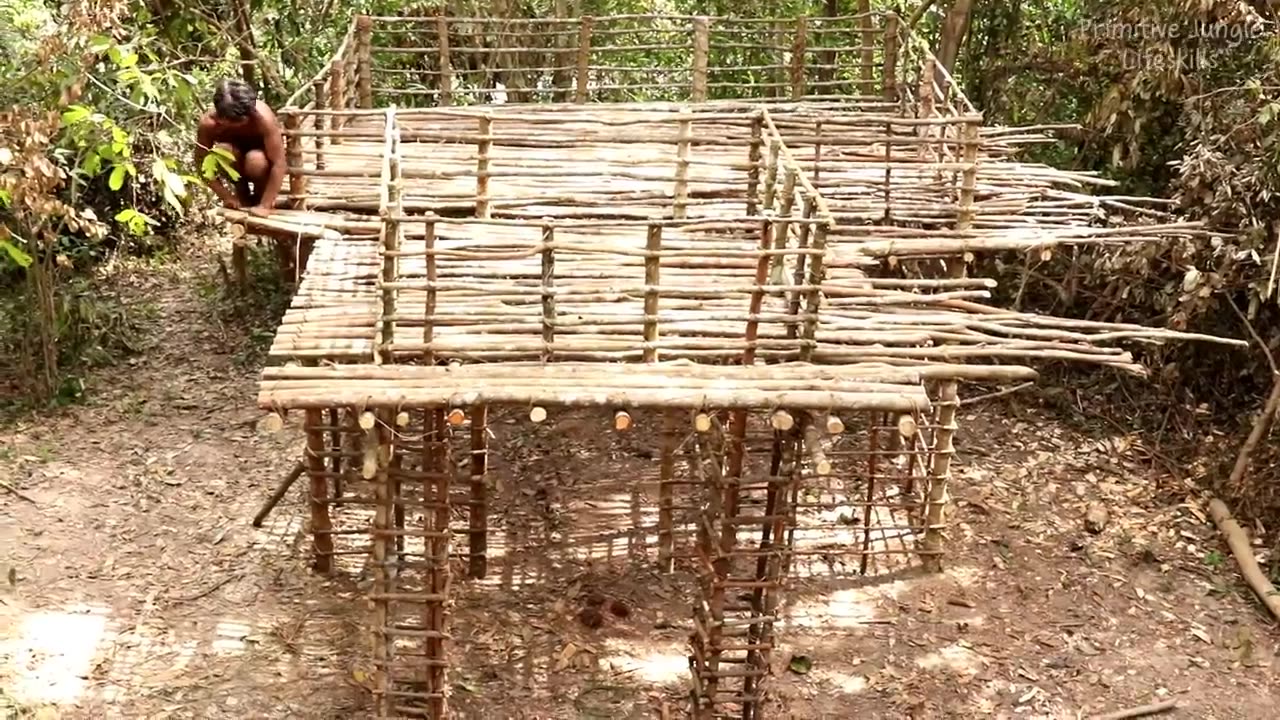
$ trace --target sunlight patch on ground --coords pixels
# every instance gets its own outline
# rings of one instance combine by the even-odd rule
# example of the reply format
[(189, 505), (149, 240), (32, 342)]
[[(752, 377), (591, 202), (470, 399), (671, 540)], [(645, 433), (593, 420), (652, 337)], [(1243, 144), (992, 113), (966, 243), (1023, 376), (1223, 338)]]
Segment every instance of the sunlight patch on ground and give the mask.
[(39, 611), (28, 613), (19, 621), (16, 636), (1, 644), (2, 654), (11, 658), (11, 665), (4, 674), (12, 679), (6, 692), (24, 704), (71, 704), (81, 699), (87, 689), (87, 679), (92, 672), (95, 656), (100, 645), (109, 640), (108, 620), (109, 608), (93, 606), (77, 611)]
[(839, 672), (815, 670), (812, 675), (813, 678), (831, 687), (837, 692), (848, 695), (863, 693), (869, 688), (869, 682), (864, 675), (852, 674)]
[(957, 643), (953, 643), (921, 656), (916, 660), (916, 664), (923, 669), (931, 671), (946, 670), (965, 675), (972, 676), (977, 675), (985, 663), (981, 656), (968, 647)]
[(610, 639), (605, 642), (606, 653), (601, 659), (610, 664), (615, 672), (624, 673), (635, 680), (664, 685), (685, 685), (688, 681), (688, 664), (687, 651), (683, 643), (675, 642), (664, 643), (654, 642), (642, 643), (624, 640)]

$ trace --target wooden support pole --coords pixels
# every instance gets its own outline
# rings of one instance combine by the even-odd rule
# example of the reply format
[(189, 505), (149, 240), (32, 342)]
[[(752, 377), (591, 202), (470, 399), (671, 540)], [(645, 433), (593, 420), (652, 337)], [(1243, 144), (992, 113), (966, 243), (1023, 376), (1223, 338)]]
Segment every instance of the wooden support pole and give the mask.
[[(808, 256), (804, 253), (796, 255), (792, 283), (797, 289), (805, 285)], [(798, 318), (802, 304), (802, 293), (800, 289), (790, 291), (788, 312), (792, 318)], [(813, 226), (806, 222), (799, 227), (797, 242), (797, 249), (804, 250), (809, 247)], [(817, 206), (816, 197), (810, 196), (805, 198), (802, 208), (802, 218), (808, 220), (812, 218)], [(798, 320), (793, 320), (787, 324), (787, 338), (792, 339), (799, 337), (801, 330)]]
[(430, 349), (433, 343), (437, 298), (437, 290), (434, 286), (438, 279), (438, 266), (435, 252), (436, 222), (434, 215), (428, 215), (424, 230), (424, 239), (427, 287), (425, 294), (423, 337), (424, 348), (423, 364), (427, 366), (433, 366), (436, 360), (434, 351)]
[(899, 16), (895, 13), (889, 12), (885, 19), (883, 49), (883, 79), (882, 83), (884, 99), (890, 102), (898, 101), (897, 78), (897, 68), (899, 41)]
[(425, 530), (431, 534), (425, 550), (430, 568), (427, 574), (428, 592), (439, 600), (426, 605), (424, 616), (426, 629), (433, 634), (426, 640), (426, 691), (431, 694), (428, 717), (441, 718), (449, 717), (447, 699), (449, 692), (447, 673), (448, 660), (445, 639), (447, 632), (446, 617), (451, 584), (450, 579), (450, 480), (454, 469), (447, 435), (448, 431), (443, 409), (435, 409), (427, 413), (426, 427), (430, 429), (426, 470), (432, 479), (428, 480), (425, 488), (426, 500), (435, 510), (424, 513)]
[(975, 202), (978, 153), (980, 144), (979, 135), (979, 121), (966, 121), (962, 128), (962, 148), (964, 168), (962, 172), (961, 185), (959, 192), (959, 210), (957, 221), (957, 228), (967, 229), (971, 227), (976, 219), (976, 207)]
[(696, 103), (705, 102), (708, 98), (708, 68), (709, 46), (709, 19), (704, 16), (698, 16), (693, 19), (693, 53), (691, 73), (691, 101)]
[(396, 591), (398, 574), (391, 573), (389, 568), (401, 558), (392, 559), (396, 528), (393, 523), (395, 500), (389, 475), (390, 437), (389, 430), (375, 421), (367, 428), (362, 445), (364, 459), (362, 476), (373, 481), (375, 498), (374, 531), (372, 547), (373, 595), (378, 598), (373, 601), (373, 658), (374, 662), (373, 685), (373, 705), (379, 715), (391, 714), (396, 700), (390, 695), (391, 685), (389, 664), (394, 656), (395, 637), (391, 634), (392, 614), (388, 597)]
[(958, 405), (958, 383), (954, 380), (947, 380), (940, 383), (939, 395), (934, 401), (937, 428), (934, 432), (934, 448), (928, 472), (928, 490), (926, 494), (924, 511), (925, 521), (924, 535), (920, 542), (923, 567), (928, 571), (939, 573), (942, 569), (942, 558), (945, 540), (945, 510), (949, 501), (948, 484), (951, 463), (954, 452), (954, 437), (956, 429), (956, 412)]
[(327, 500), (328, 482), (323, 454), (325, 450), (325, 438), (319, 428), (323, 423), (322, 410), (306, 410), (305, 420), (306, 426), (306, 447), (304, 459), (309, 477), (309, 492), (310, 528), (313, 546), (313, 569), (317, 572), (326, 574), (332, 571), (333, 545), (332, 527)]
[(289, 173), (289, 206), (294, 209), (304, 209), (307, 190), (306, 176), (303, 172), (303, 153), (301, 145), (302, 139), (297, 133), (301, 126), (301, 118), (297, 111), (289, 111), (283, 115), (285, 131), (291, 131), (286, 134), (286, 163)]
[(553, 351), (556, 317), (556, 303), (554, 291), (555, 283), (554, 230), (553, 218), (548, 217), (543, 219), (542, 231), (541, 274), (542, 338), (543, 346), (541, 357), (543, 362), (551, 362), (553, 358)]
[[(324, 149), (326, 142), (326, 118), (330, 117), (321, 112), (314, 115), (313, 127), (317, 134), (314, 139), (315, 163), (316, 169), (321, 170), (326, 169), (326, 163)], [(324, 78), (317, 78), (312, 84), (315, 105), (316, 109), (322, 111), (326, 109), (328, 98), (328, 92)]]
[(778, 162), (781, 149), (781, 141), (776, 137), (769, 140), (769, 152), (765, 168), (764, 188), (763, 211), (772, 210), (775, 198), (778, 173)]
[(589, 15), (580, 18), (578, 47), (575, 80), (575, 103), (587, 103), (589, 96), (589, 63), (592, 35), (593, 18)]
[(361, 15), (356, 18), (357, 60), (357, 94), (359, 107), (366, 109), (373, 108), (372, 89), (372, 17), (365, 15)]
[[(786, 171), (777, 217), (774, 223), (772, 245), (772, 249), (786, 249), (788, 241), (788, 231), (796, 194), (796, 190), (798, 179), (798, 170), (788, 167)], [(781, 254), (772, 256), (771, 261), (772, 265), (769, 276), (769, 283), (780, 285), (784, 284), (785, 265), (787, 257)]]
[[(346, 70), (343, 58), (336, 58), (331, 65), (329, 75), (329, 108), (333, 110), (346, 110)], [(345, 125), (346, 118), (339, 113), (330, 117), (330, 126), (335, 135), (329, 139), (332, 145), (340, 145), (344, 141), (336, 133), (342, 130)]]
[[(800, 349), (800, 359), (804, 362), (809, 362), (816, 347), (816, 332), (821, 301), (821, 284), (825, 275), (824, 254), (810, 255), (808, 283), (813, 287), (809, 290), (806, 306), (806, 316), (802, 333), (803, 344)], [(825, 252), (828, 225), (824, 223), (815, 227), (811, 237), (810, 248)]]
[(875, 93), (874, 68), (874, 48), (876, 44), (876, 36), (870, 4), (870, 0), (858, 0), (859, 23), (861, 28), (860, 41), (861, 86), (860, 94), (869, 97), (874, 97)]
[(658, 556), (659, 572), (670, 573), (674, 570), (674, 501), (675, 457), (679, 442), (681, 422), (680, 414), (675, 411), (663, 412), (663, 424), (661, 438), (659, 488), (658, 535)]
[(751, 137), (748, 158), (748, 176), (746, 208), (747, 214), (753, 216), (759, 213), (760, 200), (759, 196), (763, 137), (763, 110), (758, 110), (753, 113), (751, 124)]
[(673, 209), (673, 218), (678, 220), (686, 218), (688, 201), (688, 181), (690, 148), (692, 137), (692, 114), (688, 108), (683, 108), (680, 113)]
[[(393, 318), (396, 314), (398, 290), (394, 287), (398, 277), (398, 255), (401, 230), (399, 223), (395, 218), (400, 212), (401, 174), (399, 148), (396, 139), (398, 133), (393, 129), (390, 136), (391, 141), (387, 149), (389, 173), (387, 180), (387, 215), (382, 218), (379, 253), (381, 257), (380, 300), (379, 316), (380, 332), (378, 355), (380, 361), (388, 364), (392, 362), (391, 346), (394, 341), (395, 325)], [(388, 123), (394, 122), (393, 111), (388, 111)]]
[(487, 571), (487, 460), (488, 444), (487, 407), (481, 405), (473, 408), (471, 426), (470, 498), (469, 519), (469, 577), (478, 579), (486, 577)]
[(792, 100), (797, 100), (804, 96), (806, 91), (805, 62), (805, 57), (807, 50), (807, 18), (801, 16), (795, 20), (796, 25), (792, 42), (789, 75), (790, 73), (790, 88)]
[(657, 346), (659, 336), (658, 313), (660, 294), (660, 275), (662, 236), (662, 225), (652, 223), (648, 228), (646, 245), (645, 268), (644, 327), (644, 361), (648, 363), (658, 362), (659, 357)]
[(489, 176), (490, 162), (490, 154), (492, 146), (492, 130), (493, 122), (491, 114), (486, 113), (478, 118), (479, 139), (478, 144), (476, 190), (475, 217), (483, 219), (490, 218)]
[(439, 75), (438, 102), (439, 106), (448, 106), (452, 104), (453, 73), (451, 64), (448, 19), (443, 15), (437, 15), (436, 23)]
[(886, 225), (892, 224), (892, 174), (893, 150), (895, 127), (892, 120), (887, 120), (885, 126), (885, 134), (886, 140), (885, 144), (884, 163), (883, 215), (882, 223)]
[[(923, 65), (923, 70), (918, 93), (918, 104), (917, 117), (923, 119), (932, 119), (935, 115), (935, 101), (933, 89), (933, 80), (935, 72), (936, 62), (933, 58), (928, 58)], [(919, 146), (919, 156), (921, 160), (929, 161), (933, 159), (931, 151), (931, 143), (921, 142)], [(926, 140), (931, 137), (934, 131), (930, 125), (926, 124), (917, 125), (919, 138)]]

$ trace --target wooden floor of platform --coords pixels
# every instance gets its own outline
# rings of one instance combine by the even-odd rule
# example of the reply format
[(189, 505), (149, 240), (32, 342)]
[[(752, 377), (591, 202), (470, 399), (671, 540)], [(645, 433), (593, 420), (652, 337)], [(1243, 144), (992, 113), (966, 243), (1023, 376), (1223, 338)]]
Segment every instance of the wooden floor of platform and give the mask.
[[(677, 113), (637, 109), (587, 112), (566, 109), (558, 113), (525, 109), (519, 113), (493, 112), (488, 136), (482, 133), (479, 119), (484, 111), (402, 110), (395, 119), (401, 134), (403, 192), (401, 202), (407, 212), (467, 213), (475, 208), (482, 138), (489, 137), (486, 196), (492, 213), (515, 212), (530, 217), (569, 217), (607, 214), (639, 218), (669, 215), (675, 195), (680, 133)], [(689, 217), (746, 213), (751, 127), (749, 112), (693, 113), (688, 154), (687, 187)], [(315, 169), (316, 157), (311, 141), (305, 144), (307, 208), (376, 210), (378, 204), (385, 118), (366, 116), (348, 119), (341, 144), (322, 144), (323, 169)]]

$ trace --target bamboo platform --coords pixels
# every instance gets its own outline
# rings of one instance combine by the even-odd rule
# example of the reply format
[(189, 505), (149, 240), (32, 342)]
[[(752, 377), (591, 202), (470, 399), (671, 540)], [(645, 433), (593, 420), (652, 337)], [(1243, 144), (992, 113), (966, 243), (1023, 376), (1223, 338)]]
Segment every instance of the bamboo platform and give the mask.
[[(1045, 140), (1044, 128), (991, 128), (895, 14), (823, 20), (680, 17), (562, 18), (511, 25), (479, 18), (356, 18), (329, 65), (281, 108), (290, 171), (281, 207), (269, 219), (225, 212), (244, 231), (306, 241), (305, 271), (274, 339), (257, 404), (271, 413), (305, 413), (307, 491), (315, 568), (330, 573), (343, 555), (369, 561), (374, 717), (446, 718), (450, 712), (448, 605), (455, 561), (464, 558), (468, 577), (485, 577), (489, 550), (488, 421), (491, 408), (518, 408), (535, 424), (577, 407), (601, 411), (624, 433), (641, 417), (662, 424), (653, 505), (658, 564), (668, 574), (681, 562), (692, 572), (691, 717), (761, 718), (776, 612), (793, 561), (809, 553), (851, 557), (864, 576), (874, 555), (912, 556), (934, 571), (941, 568), (961, 383), (1032, 381), (1043, 361), (1080, 363), (1145, 374), (1125, 344), (1181, 341), (1245, 345), (1239, 340), (1009, 311), (987, 304), (995, 281), (967, 276), (978, 252), (1048, 253), (1068, 245), (1172, 241), (1204, 230), (1162, 213), (1159, 201), (1094, 194), (1107, 180), (1017, 160), (1017, 148)], [(628, 50), (688, 53), (688, 73), (630, 67), (615, 56)], [(1145, 223), (1116, 226), (1107, 217), (1112, 210), (1143, 214)], [(470, 104), (501, 92), (517, 99), (512, 104)], [(750, 40), (764, 21), (772, 40)]]

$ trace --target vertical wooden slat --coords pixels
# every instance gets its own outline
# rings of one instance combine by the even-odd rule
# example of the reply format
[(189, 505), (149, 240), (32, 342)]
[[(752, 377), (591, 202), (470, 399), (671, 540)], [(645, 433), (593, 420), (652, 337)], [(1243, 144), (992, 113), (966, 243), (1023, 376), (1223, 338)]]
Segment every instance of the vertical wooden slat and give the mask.
[(306, 191), (306, 176), (302, 173), (303, 167), (302, 138), (297, 134), (302, 124), (298, 111), (291, 110), (285, 113), (283, 125), (288, 132), (286, 136), (286, 163), (289, 173), (289, 188), (290, 206), (295, 209), (301, 209), (305, 207)]
[(899, 39), (899, 19), (896, 13), (889, 12), (886, 17), (884, 31), (883, 78), (882, 85), (884, 99), (894, 103), (897, 99), (897, 70)]
[[(313, 126), (317, 134), (314, 139), (315, 165), (316, 169), (325, 169), (326, 163), (324, 151), (325, 141), (324, 133), (327, 125), (326, 116), (323, 112), (317, 112), (314, 118)], [(328, 92), (324, 78), (317, 78), (313, 83), (313, 93), (316, 110), (323, 111), (327, 108)]]
[(423, 356), (423, 364), (427, 366), (433, 366), (436, 360), (435, 353), (431, 347), (434, 337), (434, 329), (437, 299), (437, 291), (435, 284), (438, 279), (438, 267), (435, 253), (436, 223), (434, 215), (429, 215), (424, 227), (424, 240), (427, 287), (425, 293), (424, 323), (423, 330), (423, 341), (425, 348)]
[(485, 219), (490, 218), (489, 179), (490, 155), (492, 144), (492, 117), (488, 112), (478, 118), (478, 128), (479, 134), (477, 164), (475, 217)]
[(658, 311), (660, 296), (660, 273), (662, 238), (662, 225), (652, 223), (648, 228), (646, 246), (645, 269), (644, 326), (644, 362), (658, 362), (659, 354), (656, 345), (659, 336)]
[(589, 95), (589, 62), (592, 34), (593, 18), (589, 16), (580, 17), (579, 35), (575, 81), (576, 88), (575, 93), (575, 103), (586, 103)]
[(371, 47), (372, 23), (372, 18), (361, 14), (357, 19), (357, 91), (359, 107), (367, 109), (373, 107), (372, 94), (372, 51)]
[(709, 19), (704, 16), (694, 17), (693, 24), (693, 53), (691, 73), (691, 102), (705, 102), (708, 98)]
[(807, 51), (807, 17), (798, 17), (795, 22), (795, 30), (791, 48), (790, 73), (791, 99), (797, 100), (803, 97), (806, 91), (806, 76), (805, 55)]
[(543, 343), (542, 358), (543, 362), (553, 361), (553, 350), (556, 314), (556, 302), (554, 293), (555, 281), (554, 230), (553, 219), (549, 217), (543, 219), (542, 233), (541, 272), (542, 339)]
[[(346, 72), (345, 61), (341, 58), (336, 58), (331, 65), (329, 75), (329, 107), (334, 110), (344, 110), (346, 106)], [(335, 114), (330, 121), (330, 127), (335, 132), (341, 131), (345, 124), (345, 118)], [(342, 145), (342, 138), (336, 136), (331, 138), (331, 145)]]
[(450, 54), (449, 30), (447, 18), (443, 15), (438, 15), (436, 21), (439, 72), (438, 105), (447, 106), (452, 104), (453, 75)]
[(688, 108), (683, 108), (680, 113), (675, 180), (673, 210), (673, 218), (678, 220), (686, 218), (689, 191), (688, 187), (689, 157), (692, 138), (692, 114)]
[(469, 575), (474, 579), (484, 578), (487, 572), (487, 455), (488, 445), (487, 406), (481, 405), (473, 408), (471, 426), (470, 496), (469, 519)]

